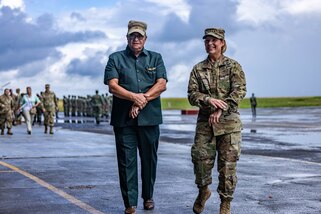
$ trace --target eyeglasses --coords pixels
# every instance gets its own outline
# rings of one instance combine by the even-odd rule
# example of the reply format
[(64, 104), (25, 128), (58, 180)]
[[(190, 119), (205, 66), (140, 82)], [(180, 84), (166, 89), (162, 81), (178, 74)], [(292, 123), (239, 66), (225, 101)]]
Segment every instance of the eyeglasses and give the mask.
[(127, 36), (129, 37), (128, 38), (131, 40), (135, 40), (137, 37), (138, 40), (142, 40), (146, 37), (140, 34), (131, 34)]

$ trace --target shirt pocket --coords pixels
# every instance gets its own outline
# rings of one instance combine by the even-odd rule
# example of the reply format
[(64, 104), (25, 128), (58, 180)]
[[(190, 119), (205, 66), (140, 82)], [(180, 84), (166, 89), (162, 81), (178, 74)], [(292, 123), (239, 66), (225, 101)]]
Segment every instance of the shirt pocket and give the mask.
[(224, 71), (220, 72), (218, 83), (218, 90), (220, 93), (226, 95), (224, 94), (229, 93), (230, 89), (230, 74), (228, 70), (222, 70)]
[(204, 93), (208, 93), (210, 90), (210, 80), (209, 71), (205, 70), (201, 70), (200, 72), (199, 70), (199, 78), (200, 92)]
[(154, 82), (156, 81), (156, 77), (157, 67), (155, 67), (149, 66), (145, 68), (145, 75), (146, 81), (151, 82), (155, 83)]

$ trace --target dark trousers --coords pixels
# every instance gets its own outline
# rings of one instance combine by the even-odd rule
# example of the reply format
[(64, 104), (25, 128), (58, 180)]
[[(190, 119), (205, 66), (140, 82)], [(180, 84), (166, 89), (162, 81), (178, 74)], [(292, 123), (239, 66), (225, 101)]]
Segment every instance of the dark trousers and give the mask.
[(137, 148), (139, 149), (139, 155), (141, 159), (141, 168), (142, 190), (142, 197), (144, 200), (152, 198), (153, 196), (154, 185), (156, 177), (157, 155), (159, 136), (159, 125), (154, 126), (138, 126), (118, 127), (114, 127), (116, 142), (120, 186), (125, 207), (137, 206), (138, 196)]

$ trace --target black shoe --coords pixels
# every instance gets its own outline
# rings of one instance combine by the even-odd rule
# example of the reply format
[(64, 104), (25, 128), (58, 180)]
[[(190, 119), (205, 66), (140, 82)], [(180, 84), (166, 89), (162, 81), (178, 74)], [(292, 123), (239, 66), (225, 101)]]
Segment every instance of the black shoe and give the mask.
[(154, 205), (155, 207), (153, 199), (151, 198), (152, 199), (144, 200), (144, 204), (143, 204), (144, 206), (144, 210), (150, 210), (154, 209)]
[(31, 135), (31, 131), (27, 131), (28, 134)]

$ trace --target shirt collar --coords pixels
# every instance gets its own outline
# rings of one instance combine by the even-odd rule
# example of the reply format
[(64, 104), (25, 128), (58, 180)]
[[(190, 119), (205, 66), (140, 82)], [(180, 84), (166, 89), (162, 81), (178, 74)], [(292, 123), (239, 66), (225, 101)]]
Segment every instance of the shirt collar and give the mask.
[[(126, 55), (131, 56), (135, 56), (133, 53), (133, 52), (127, 44), (127, 46), (125, 51), (126, 53)], [(147, 50), (144, 48), (143, 49), (139, 55), (140, 56), (144, 55), (145, 56), (149, 55), (148, 54)]]
[(222, 54), (222, 58), (216, 63), (211, 62), (208, 56), (207, 59), (206, 58), (204, 65), (203, 63), (203, 68), (207, 68), (209, 69), (216, 64), (218, 67), (225, 66), (227, 62), (227, 57), (223, 55)]

